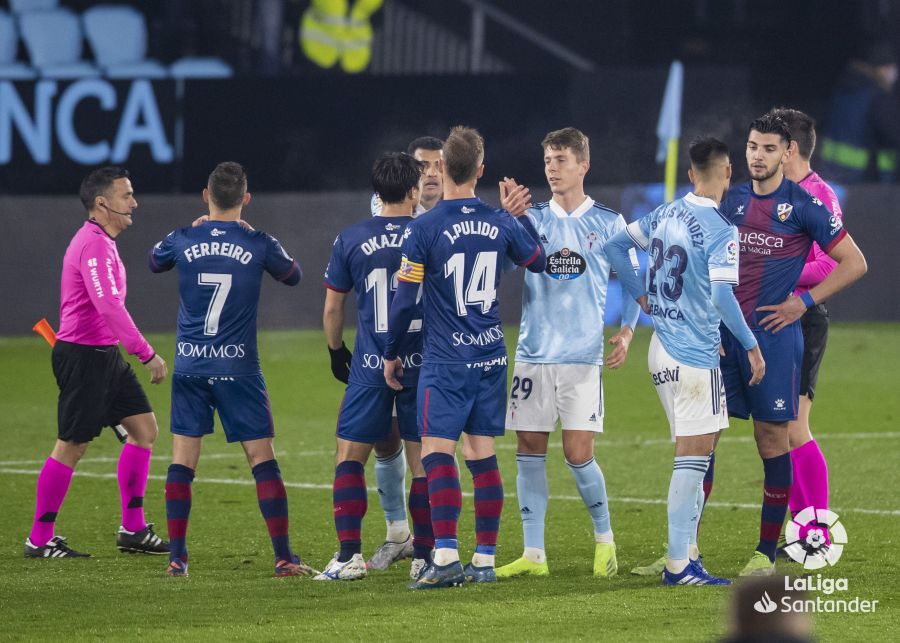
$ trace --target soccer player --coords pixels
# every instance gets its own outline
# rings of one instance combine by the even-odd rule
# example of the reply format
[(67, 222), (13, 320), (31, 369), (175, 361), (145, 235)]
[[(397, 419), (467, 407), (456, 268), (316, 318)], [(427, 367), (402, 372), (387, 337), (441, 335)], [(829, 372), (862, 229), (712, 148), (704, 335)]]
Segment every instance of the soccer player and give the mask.
[(120, 551), (164, 555), (169, 547), (145, 520), (143, 507), (152, 447), (158, 434), (156, 419), (146, 395), (130, 365), (123, 358), (117, 346), (120, 342), (148, 368), (152, 384), (159, 384), (167, 374), (167, 365), (140, 333), (124, 305), (127, 291), (125, 268), (117, 252), (116, 237), (133, 224), (133, 212), (138, 206), (127, 170), (117, 167), (103, 167), (88, 174), (80, 185), (80, 198), (89, 216), (72, 239), (64, 255), (61, 282), (60, 325), (52, 355), (52, 368), (59, 387), (57, 442), (38, 476), (34, 521), (24, 549), (25, 558), (90, 557), (69, 547), (66, 538), (55, 534), (55, 523), (71, 481), (75, 467), (103, 426), (123, 425), (128, 435), (119, 458), (117, 470), (123, 520), (115, 541)]
[[(803, 347), (799, 321), (806, 311), (853, 283), (867, 271), (865, 259), (838, 217), (829, 212), (819, 199), (783, 176), (783, 166), (792, 140), (789, 126), (780, 118), (769, 113), (751, 122), (745, 153), (752, 181), (730, 189), (725, 202), (724, 214), (738, 226), (740, 251), (740, 283), (734, 290), (746, 320), (757, 339), (770, 375), (758, 386), (748, 387), (750, 364), (737, 338), (726, 328), (721, 329), (724, 354), (721, 365), (727, 396), (728, 413), (736, 418), (753, 418), (754, 434), (764, 470), (764, 490), (758, 546), (740, 575), (774, 575), (774, 561), (778, 539), (786, 513), (792, 478), (788, 424), (797, 418)], [(793, 296), (813, 241), (837, 262), (835, 268), (822, 282), (798, 296)]]
[[(413, 557), (412, 571), (421, 568), (425, 559), (416, 558), (406, 513), (405, 482), (406, 462), (403, 456), (403, 448), (395, 409), (388, 438), (375, 444), (375, 477), (380, 502), (385, 516), (387, 531), (385, 540), (376, 550), (366, 564), (369, 570), (384, 570), (397, 560)], [(407, 153), (423, 164), (418, 186), (419, 199), (412, 214), (415, 217), (433, 208), (443, 194), (442, 176), (439, 167), (443, 141), (434, 137), (424, 136), (415, 139), (408, 144)], [(351, 355), (348, 349), (343, 346), (336, 351), (330, 349), (333, 368), (337, 359), (341, 369), (348, 375)], [(379, 197), (373, 216), (380, 214), (383, 200)], [(421, 460), (415, 456), (414, 461)]]
[[(721, 430), (729, 425), (719, 364), (720, 321), (730, 328), (747, 356), (751, 374), (747, 385), (756, 386), (765, 375), (765, 364), (757, 342), (744, 319), (732, 289), (738, 279), (738, 230), (717, 209), (729, 186), (732, 172), (727, 145), (712, 137), (695, 140), (690, 147), (692, 192), (632, 223), (608, 242), (606, 249), (628, 293), (640, 301), (651, 316), (655, 330), (647, 356), (650, 375), (667, 416), (675, 446), (674, 466), (668, 494), (668, 556), (661, 574), (664, 585), (729, 585), (730, 581), (712, 576), (702, 565), (697, 544), (697, 528), (704, 503), (703, 482), (709, 460)], [(626, 250), (634, 244), (649, 252), (645, 285), (631, 272)]]
[(192, 497), (191, 486), (199, 460), (202, 437), (214, 431), (214, 411), (218, 412), (228, 442), (240, 441), (255, 479), (260, 509), (267, 525), (275, 555), (275, 575), (280, 576), (310, 575), (315, 572), (294, 554), (289, 544), (287, 495), (273, 448), (274, 424), (257, 352), (256, 325), (261, 279), (264, 271), (288, 286), (296, 285), (302, 276), (299, 266), (274, 238), (262, 232), (245, 229), (240, 219), (242, 208), (250, 202), (245, 171), (238, 163), (224, 162), (212, 171), (202, 197), (209, 207), (209, 219), (196, 226), (174, 230), (150, 252), (150, 269), (157, 274), (178, 267), (180, 300), (176, 355), (172, 387), (171, 430), (173, 434), (173, 456), (166, 480), (166, 507), (170, 542), (168, 576), (186, 576), (189, 570), (186, 537)]
[[(551, 200), (528, 209), (528, 216), (544, 243), (549, 260), (545, 273), (526, 273), (521, 323), (505, 427), (517, 432), (517, 489), (524, 536), (524, 556), (497, 569), (497, 577), (549, 574), (544, 543), (544, 526), (549, 494), (546, 470), (546, 456), (550, 434), (560, 420), (564, 457), (593, 524), (595, 545), (594, 576), (614, 576), (618, 569), (604, 476), (594, 457), (594, 436), (603, 430), (604, 409), (602, 387), (604, 313), (610, 265), (602, 244), (617, 232), (625, 229), (624, 217), (589, 198), (584, 191), (584, 178), (590, 167), (589, 139), (576, 128), (569, 127), (548, 133), (542, 142), (545, 172), (553, 196)], [(609, 340), (614, 349), (607, 362), (611, 369), (622, 365), (640, 312), (635, 300), (625, 299), (622, 328)], [(501, 193), (516, 183), (511, 180), (501, 185)]]
[[(789, 510), (793, 516), (809, 506), (821, 509), (828, 509), (828, 470), (825, 458), (810, 430), (809, 419), (819, 370), (827, 343), (829, 316), (824, 300), (809, 308), (800, 319), (803, 342), (803, 356), (801, 364), (798, 412), (797, 419), (788, 423), (793, 480), (789, 497)], [(832, 188), (811, 168), (810, 160), (816, 145), (815, 121), (802, 111), (780, 107), (771, 113), (786, 122), (790, 130), (792, 139), (783, 168), (785, 177), (801, 186), (825, 205), (832, 215), (842, 220), (843, 216), (840, 204)], [(836, 263), (814, 241), (793, 294), (798, 297), (821, 282), (833, 269)]]
[[(384, 377), (392, 389), (401, 390), (402, 363), (399, 358), (401, 343), (415, 312), (419, 285), (424, 284), (423, 358), (417, 395), (418, 428), (422, 441), (422, 461), (426, 472), (435, 544), (433, 562), (410, 587), (416, 589), (455, 586), (467, 580), (474, 582), (495, 582), (494, 559), (504, 494), (494, 448), (494, 437), (503, 434), (506, 393), (506, 350), (499, 318), (497, 294), (503, 260), (507, 257), (535, 272), (544, 270), (545, 254), (536, 231), (525, 216), (516, 220), (507, 213), (490, 208), (475, 196), (475, 186), (483, 171), (484, 146), (482, 136), (472, 128), (454, 127), (444, 145), (442, 163), (444, 199), (428, 213), (409, 224), (404, 234), (398, 289), (391, 306), (388, 339), (384, 354)], [(461, 506), (459, 474), (454, 455), (461, 434), (465, 459), (474, 480), (476, 540), (477, 546), (471, 564), (461, 567), (457, 545), (457, 529)]]
[[(354, 289), (358, 313), (356, 342), (348, 378), (349, 382), (341, 405), (337, 425), (337, 448), (334, 487), (334, 515), (341, 550), (316, 579), (321, 580), (350, 580), (365, 577), (367, 566), (361, 554), (361, 524), (367, 508), (367, 494), (364, 468), (375, 443), (384, 442), (390, 432), (394, 408), (413, 478), (409, 501), (414, 530), (411, 575), (414, 580), (430, 560), (433, 543), (425, 473), (421, 463), (420, 444), (416, 423), (416, 386), (422, 357), (421, 318), (412, 320), (400, 349), (400, 357), (405, 365), (402, 390), (397, 392), (386, 385), (381, 360), (388, 328), (387, 316), (401, 262), (401, 240), (419, 198), (419, 184), (422, 164), (406, 153), (388, 153), (379, 158), (373, 166), (372, 182), (383, 203), (381, 214), (349, 227), (340, 233), (335, 241), (325, 277), (326, 296), (323, 323), (329, 347), (342, 344), (344, 306), (347, 293)], [(404, 542), (393, 542), (389, 539), (372, 558), (386, 558), (383, 569), (399, 557), (388, 548)], [(403, 497), (403, 470), (399, 472), (401, 502)], [(396, 457), (403, 465), (401, 445)], [(402, 508), (402, 521), (406, 522), (406, 508)]]

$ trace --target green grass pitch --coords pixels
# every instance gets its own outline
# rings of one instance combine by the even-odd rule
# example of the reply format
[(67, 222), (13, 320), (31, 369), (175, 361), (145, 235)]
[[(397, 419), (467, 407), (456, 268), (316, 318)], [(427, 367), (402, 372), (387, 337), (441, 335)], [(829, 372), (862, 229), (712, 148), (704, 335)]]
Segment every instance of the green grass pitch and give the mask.
[[(658, 580), (629, 576), (628, 569), (661, 556), (666, 531), (666, 496), (673, 452), (664, 416), (646, 372), (647, 330), (635, 337), (626, 366), (605, 374), (606, 430), (595, 451), (607, 479), (621, 574), (608, 581), (591, 576), (593, 544), (591, 526), (562, 457), (559, 436), (552, 437), (548, 468), (552, 498), (548, 515), (547, 548), (552, 577), (544, 579), (513, 579), (496, 584), (419, 593), (407, 591), (408, 561), (359, 582), (318, 583), (306, 578), (273, 578), (271, 546), (258, 510), (251, 476), (238, 445), (227, 445), (220, 431), (206, 439), (197, 477), (188, 540), (191, 553), (191, 577), (167, 579), (164, 558), (120, 555), (113, 545), (120, 512), (114, 470), (119, 445), (106, 430), (91, 446), (74, 479), (56, 527), (75, 548), (95, 554), (90, 560), (24, 560), (21, 551), (32, 517), (36, 476), (55, 439), (55, 389), (46, 345), (38, 338), (0, 339), (3, 395), (0, 399), (0, 504), (3, 518), (0, 524), (0, 640), (117, 638), (225, 640), (341, 639), (359, 640), (710, 640), (725, 634), (728, 588), (660, 588)], [(898, 544), (900, 525), (900, 397), (896, 391), (900, 346), (897, 324), (834, 325), (811, 422), (830, 466), (832, 504), (848, 530), (849, 542), (839, 563), (822, 574), (850, 579), (847, 596), (879, 600), (875, 614), (820, 614), (815, 617), (815, 635), (822, 641), (893, 640), (900, 638)], [(320, 569), (337, 549), (331, 507), (334, 424), (342, 387), (331, 378), (321, 332), (262, 332), (260, 348), (276, 421), (279, 462), (289, 489), (292, 546), (309, 562)], [(733, 421), (718, 449), (715, 488), (700, 531), (706, 566), (714, 573), (734, 578), (756, 545), (762, 472), (748, 422)], [(161, 387), (146, 385), (161, 423), (146, 500), (147, 516), (165, 535), (164, 478), (171, 446), (168, 430), (169, 380)], [(497, 441), (507, 498), (501, 525), (498, 564), (519, 556), (522, 544), (515, 492), (514, 435)], [(364, 528), (364, 555), (369, 555), (385, 534), (378, 497), (372, 492)], [(472, 501), (466, 496), (460, 528), (461, 554), (466, 561), (474, 546)], [(151, 340), (171, 361), (173, 336), (153, 336)], [(780, 574), (799, 571), (797, 565), (778, 562)], [(463, 492), (471, 491), (471, 481), (463, 470)], [(137, 365), (140, 378), (147, 383), (146, 370)]]

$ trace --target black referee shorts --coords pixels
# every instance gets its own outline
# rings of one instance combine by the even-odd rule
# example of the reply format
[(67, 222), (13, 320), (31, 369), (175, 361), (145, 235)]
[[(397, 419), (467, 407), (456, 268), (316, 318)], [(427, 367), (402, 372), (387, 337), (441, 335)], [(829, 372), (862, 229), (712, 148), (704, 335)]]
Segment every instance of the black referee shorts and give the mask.
[(57, 341), (52, 352), (52, 367), (60, 390), (58, 402), (58, 436), (60, 440), (79, 443), (89, 442), (98, 435), (104, 426), (116, 426), (124, 418), (153, 411), (149, 401), (132, 368), (122, 356), (117, 346), (93, 346)]
[(801, 318), (801, 327), (804, 340), (804, 349), (801, 373), (801, 380), (799, 392), (800, 396), (807, 395), (811, 401), (814, 397), (817, 382), (819, 369), (823, 358), (827, 342), (829, 322), (829, 314), (824, 304), (820, 303), (809, 309)]

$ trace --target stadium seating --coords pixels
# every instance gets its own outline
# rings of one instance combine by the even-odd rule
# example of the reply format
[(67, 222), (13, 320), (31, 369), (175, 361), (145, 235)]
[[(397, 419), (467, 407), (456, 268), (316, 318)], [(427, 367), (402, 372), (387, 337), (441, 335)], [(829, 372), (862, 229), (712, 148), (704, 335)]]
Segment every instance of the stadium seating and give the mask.
[(43, 11), (55, 9), (59, 6), (59, 0), (9, 0), (10, 10), (16, 14), (21, 14), (34, 11)]
[(81, 59), (83, 40), (80, 20), (76, 14), (64, 7), (50, 10), (22, 13), (19, 18), (21, 33), (33, 65), (43, 78), (68, 79), (100, 76), (100, 72), (95, 66)]
[(0, 9), (0, 80), (24, 80), (33, 79), (36, 75), (35, 71), (25, 64), (15, 61), (19, 39), (15, 23), (12, 17), (4, 11)]
[(113, 79), (130, 78), (163, 78), (168, 76), (165, 67), (157, 61), (146, 58), (147, 46), (147, 30), (144, 16), (132, 7), (121, 5), (97, 5), (87, 10), (83, 15), (85, 32), (97, 62), (106, 76)]
[(171, 75), (176, 78), (189, 79), (216, 78), (227, 78), (233, 76), (233, 71), (231, 67), (219, 58), (211, 57), (186, 57), (180, 59), (173, 63), (170, 69)]

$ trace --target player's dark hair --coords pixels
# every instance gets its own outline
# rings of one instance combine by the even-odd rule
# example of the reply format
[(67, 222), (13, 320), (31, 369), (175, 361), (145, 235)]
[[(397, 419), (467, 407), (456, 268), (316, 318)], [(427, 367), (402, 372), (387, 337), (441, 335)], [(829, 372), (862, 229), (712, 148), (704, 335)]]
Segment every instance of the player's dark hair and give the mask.
[(706, 171), (715, 161), (729, 157), (729, 150), (727, 144), (716, 138), (709, 136), (704, 136), (696, 138), (692, 141), (689, 147), (689, 155), (692, 166), (695, 171), (702, 172)]
[(792, 137), (791, 131), (786, 121), (770, 112), (758, 118), (751, 122), (748, 131), (756, 131), (762, 134), (766, 134), (770, 133), (779, 135), (787, 145), (791, 143)]
[(568, 148), (572, 151), (577, 161), (580, 162), (590, 159), (589, 141), (587, 136), (579, 130), (573, 127), (567, 127), (562, 129), (549, 132), (542, 141), (541, 145), (544, 150), (549, 147), (554, 150), (560, 150)]
[(443, 146), (443, 162), (450, 179), (457, 185), (465, 184), (475, 178), (484, 157), (484, 142), (482, 137), (476, 129), (462, 126), (457, 126), (452, 128)]
[(410, 156), (414, 154), (416, 150), (421, 149), (435, 151), (440, 151), (442, 148), (444, 143), (441, 139), (431, 136), (423, 136), (417, 138), (410, 142), (407, 149), (407, 152)]
[(383, 203), (393, 204), (402, 203), (411, 190), (417, 187), (424, 165), (409, 154), (401, 152), (389, 152), (383, 154), (374, 163), (371, 176), (374, 190), (380, 197)]
[(223, 162), (218, 164), (209, 176), (208, 183), (209, 197), (216, 206), (224, 210), (228, 210), (240, 206), (247, 189), (247, 176), (245, 170), (238, 162)]
[(806, 160), (810, 160), (816, 144), (815, 120), (807, 114), (799, 110), (788, 108), (780, 107), (772, 109), (769, 113), (783, 120), (788, 126), (792, 140), (797, 142), (798, 150), (801, 157)]
[(88, 174), (83, 180), (80, 186), (79, 193), (79, 197), (85, 209), (89, 212), (93, 209), (96, 197), (106, 194), (115, 180), (122, 178), (129, 178), (129, 173), (126, 169), (116, 166), (106, 166), (95, 170)]

